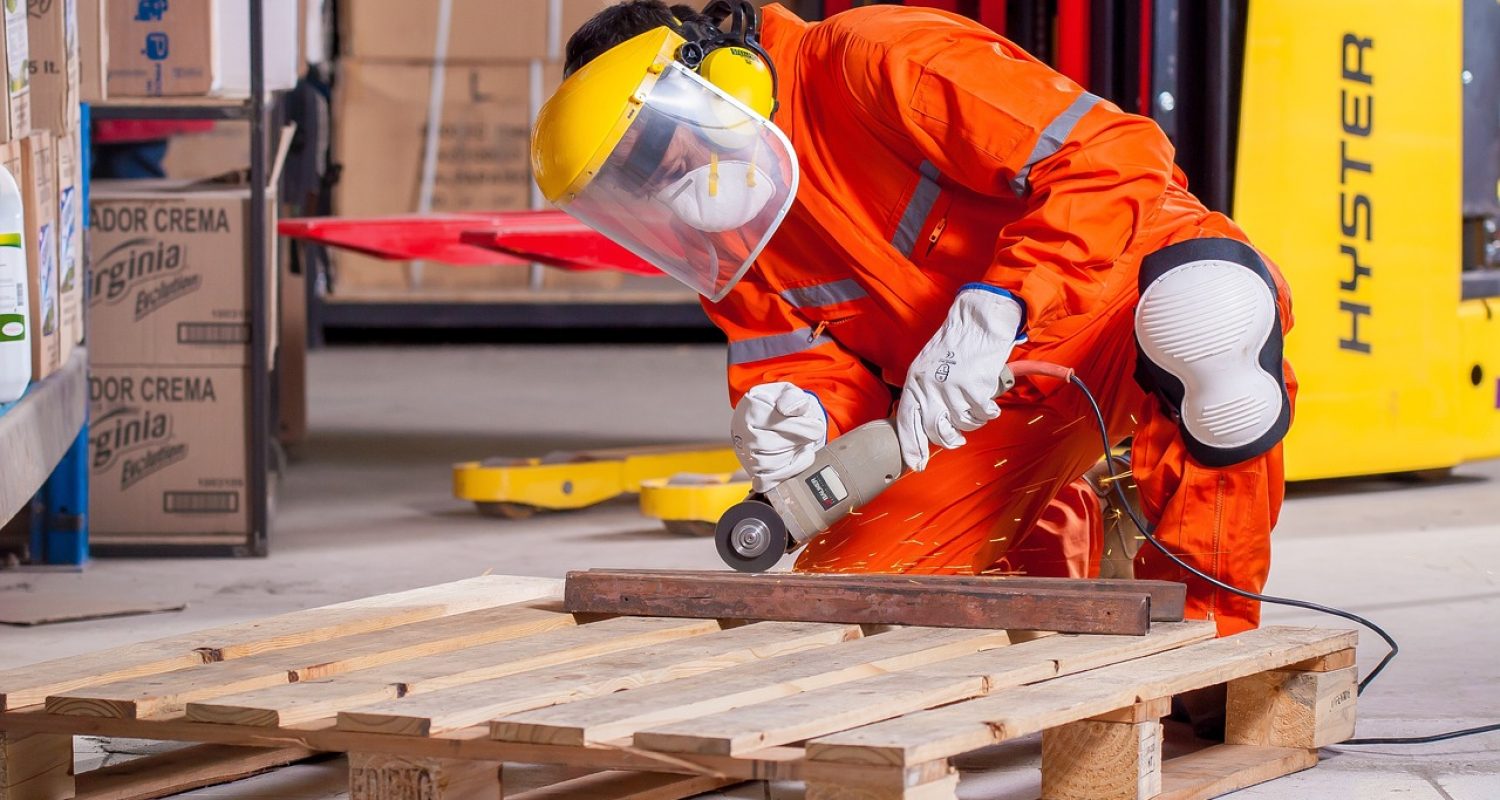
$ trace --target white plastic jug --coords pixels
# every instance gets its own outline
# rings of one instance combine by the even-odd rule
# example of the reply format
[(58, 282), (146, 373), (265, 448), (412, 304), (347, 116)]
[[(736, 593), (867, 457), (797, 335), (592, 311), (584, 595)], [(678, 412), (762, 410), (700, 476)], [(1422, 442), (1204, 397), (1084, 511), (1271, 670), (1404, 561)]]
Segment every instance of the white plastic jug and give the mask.
[(30, 318), (28, 307), (28, 277), (24, 241), (23, 205), (16, 179), (0, 165), (0, 403), (14, 402), (24, 393), (31, 376)]

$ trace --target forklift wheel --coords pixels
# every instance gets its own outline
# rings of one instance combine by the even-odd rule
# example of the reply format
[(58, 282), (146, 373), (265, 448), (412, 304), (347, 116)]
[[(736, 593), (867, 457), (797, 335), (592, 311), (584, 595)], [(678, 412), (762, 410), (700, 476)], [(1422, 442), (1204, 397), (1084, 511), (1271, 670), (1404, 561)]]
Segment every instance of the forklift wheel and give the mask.
[(479, 514), (486, 517), (519, 520), (530, 518), (543, 509), (533, 506), (514, 503), (498, 502), (474, 502)]
[(714, 536), (716, 527), (715, 523), (705, 521), (689, 520), (663, 520), (664, 525), (667, 532), (681, 536), (704, 538)]

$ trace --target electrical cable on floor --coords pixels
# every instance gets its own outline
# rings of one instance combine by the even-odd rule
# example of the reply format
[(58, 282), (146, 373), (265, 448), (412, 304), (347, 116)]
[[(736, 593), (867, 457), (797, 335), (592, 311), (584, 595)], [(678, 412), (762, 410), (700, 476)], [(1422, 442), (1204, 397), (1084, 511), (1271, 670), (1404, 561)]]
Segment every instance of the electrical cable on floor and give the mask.
[[(1116, 473), (1106, 421), (1094, 395), (1083, 381), (1075, 374), (1068, 378), (1082, 393), (1089, 403), (1100, 433), (1106, 466), (1109, 472), (1109, 482), (1121, 507), (1149, 543), (1177, 566), (1196, 577), (1227, 592), (1251, 600), (1309, 610), (1349, 620), (1376, 633), (1390, 647), (1389, 651), (1357, 686), (1360, 695), (1401, 651), (1394, 638), (1376, 623), (1354, 613), (1309, 601), (1260, 594), (1235, 587), (1204, 572), (1189, 564), (1159, 541), (1129, 499)], [(1349, 745), (1398, 744), (1424, 744), (1491, 732), (1500, 731), (1500, 723), (1418, 737), (1390, 737), (1350, 739), (1340, 744)]]

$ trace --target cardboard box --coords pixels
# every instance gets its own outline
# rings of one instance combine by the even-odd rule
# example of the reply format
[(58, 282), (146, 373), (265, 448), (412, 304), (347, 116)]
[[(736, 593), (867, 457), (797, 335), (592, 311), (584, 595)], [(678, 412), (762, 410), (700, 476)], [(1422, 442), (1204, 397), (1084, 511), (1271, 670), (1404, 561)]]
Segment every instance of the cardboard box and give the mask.
[(55, 371), (61, 364), (61, 316), (58, 278), (56, 165), (51, 133), (37, 132), (21, 141), (20, 185), (26, 219), (25, 240), (30, 280), (30, 305), (34, 320), (32, 344), (33, 380), (39, 380)]
[(542, 59), (561, 60), (567, 40), (582, 23), (617, 0), (452, 0), (446, 47), (439, 51), (438, 34), (440, 3), (403, 0), (339, 0), (340, 45), (343, 57), (405, 61), (465, 63)]
[[(169, 181), (98, 181), (92, 186), (90, 198), (90, 290), (88, 296), (91, 364), (109, 366), (169, 364), (201, 366), (240, 366), (247, 363), (250, 332), (247, 287), (249, 188)], [(268, 275), (268, 297), (274, 297), (275, 252), (273, 247)], [(274, 196), (268, 198), (269, 236), (275, 236)]]
[(31, 115), (33, 128), (50, 130), (59, 135), (77, 129), (79, 122), (80, 85), (80, 57), (78, 31), (78, 0), (33, 0), (29, 2), (28, 35)]
[(446, 49), (438, 50), (439, 2), (412, 2), (408, 0), (340, 0), (339, 17), (341, 57), (429, 62), (435, 61), (474, 62), (547, 58), (552, 54), (548, 28), (550, 3), (542, 0), (452, 0)]
[(22, 139), (31, 132), (29, 56), (27, 3), (22, 0), (3, 0), (3, 14), (5, 33), (3, 40), (7, 80), (6, 111), (0, 132), (5, 140)]
[(56, 150), (58, 211), (57, 230), (61, 327), (60, 336), (60, 361), (65, 363), (72, 349), (84, 340), (84, 287), (86, 279), (83, 251), (81, 132), (76, 129), (55, 141)]
[(186, 180), (203, 180), (238, 171), (247, 171), (250, 166), (250, 134), (248, 121), (217, 121), (211, 130), (176, 134), (171, 137), (162, 165), (168, 178)]
[(78, 34), (80, 69), (80, 98), (82, 102), (97, 103), (108, 99), (107, 84), (107, 73), (109, 57), (105, 0), (78, 0)]
[[(531, 208), (532, 190), (529, 162), (530, 109), (538, 93), (559, 71), (536, 62), (438, 66), (345, 59), (341, 62), (334, 113), (341, 123), (336, 127), (335, 158), (343, 166), (335, 197), (335, 213), (348, 217), (418, 212), (425, 178), (431, 181), (431, 210), (501, 210)], [(404, 291), (409, 285), (405, 265), (340, 252), (336, 256), (336, 292), (354, 288)], [(527, 269), (515, 267), (453, 267), (430, 263), (423, 266), (422, 285), (452, 288), (509, 286), (525, 287)], [(443, 95), (439, 119), (427, 122), (434, 69), (443, 69)], [(423, 160), (428, 129), (438, 130), (437, 158), (429, 175)]]
[[(108, 49), (107, 94), (113, 97), (222, 95), (245, 96), (249, 91), (248, 0), (195, 0), (188, 2), (161, 0), (117, 0), (106, 5)], [(296, 0), (263, 0), (266, 89), (290, 89), (297, 80), (297, 37)]]
[(90, 371), (90, 534), (110, 536), (244, 534), (248, 528), (247, 476), (248, 472), (248, 389), (244, 367), (190, 368), (175, 366), (93, 367)]

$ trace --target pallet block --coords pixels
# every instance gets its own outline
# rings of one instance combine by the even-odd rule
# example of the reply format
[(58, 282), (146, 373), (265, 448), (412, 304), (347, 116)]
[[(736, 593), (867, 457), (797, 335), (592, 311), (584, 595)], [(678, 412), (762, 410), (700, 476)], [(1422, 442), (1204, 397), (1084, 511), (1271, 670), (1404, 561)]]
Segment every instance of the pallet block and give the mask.
[(349, 780), (350, 800), (502, 800), (501, 764), (494, 762), (470, 761), (425, 757), (410, 757), (376, 753), (351, 752), (348, 756), (350, 776)]
[(72, 736), (40, 733), (29, 734), (10, 732), (0, 732), (0, 800), (67, 800), (75, 796)]

